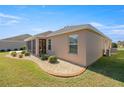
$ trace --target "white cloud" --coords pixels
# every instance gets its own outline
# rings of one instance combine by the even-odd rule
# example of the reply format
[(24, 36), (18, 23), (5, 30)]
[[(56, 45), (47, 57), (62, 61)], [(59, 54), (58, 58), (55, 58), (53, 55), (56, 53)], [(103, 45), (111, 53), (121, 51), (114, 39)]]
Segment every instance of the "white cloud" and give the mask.
[(11, 20), (7, 22), (2, 24), (3, 23), (0, 24), (1, 26), (5, 26), (18, 23), (20, 22), (16, 20)]
[(13, 24), (19, 23), (19, 22), (22, 18), (18, 16), (11, 15), (2, 13), (0, 13), (0, 26), (5, 26)]
[(115, 25), (110, 28), (124, 28), (124, 25)]
[(91, 22), (90, 24), (97, 27), (104, 27), (104, 25), (100, 23), (96, 22)]
[(105, 29), (117, 29), (118, 28), (119, 29), (124, 28), (124, 24), (118, 25), (105, 25), (98, 22), (90, 22), (90, 24), (96, 27), (102, 28)]
[(123, 24), (119, 25), (121, 24), (117, 25), (119, 24), (113, 25), (108, 25), (102, 24), (98, 22), (91, 22), (90, 24), (94, 26), (99, 29), (105, 33), (109, 35), (115, 35), (119, 36), (124, 35), (124, 25)]
[(21, 19), (21, 17), (10, 15), (2, 13), (0, 13), (0, 17), (12, 19)]
[(120, 35), (124, 35), (124, 29), (120, 29), (122, 30), (112, 30), (112, 33), (110, 34)]

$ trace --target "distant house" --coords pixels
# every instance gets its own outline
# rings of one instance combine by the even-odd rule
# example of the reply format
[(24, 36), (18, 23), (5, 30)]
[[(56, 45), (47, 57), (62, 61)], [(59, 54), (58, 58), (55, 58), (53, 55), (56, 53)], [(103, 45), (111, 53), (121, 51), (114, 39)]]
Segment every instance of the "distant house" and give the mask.
[(124, 47), (124, 41), (118, 41), (117, 43), (118, 47)]
[(47, 53), (51, 55), (55, 55), (59, 58), (65, 60), (66, 60), (75, 64), (77, 64), (81, 66), (87, 66), (91, 64), (97, 60), (98, 58), (102, 57), (105, 52), (111, 48), (111, 43), (112, 43), (111, 39), (110, 39), (102, 33), (92, 26), (88, 24), (84, 25), (80, 25), (72, 26), (68, 26), (56, 31), (52, 32), (50, 31), (36, 35), (26, 39), (25, 40), (27, 43), (28, 50), (33, 54), (37, 56), (39, 56), (43, 53)]
[(21, 35), (17, 36), (4, 39), (0, 40), (0, 51), (4, 51), (15, 50), (19, 50), (21, 47), (26, 46), (26, 42), (23, 40), (29, 37), (31, 37), (31, 35), (25, 34), (23, 35)]

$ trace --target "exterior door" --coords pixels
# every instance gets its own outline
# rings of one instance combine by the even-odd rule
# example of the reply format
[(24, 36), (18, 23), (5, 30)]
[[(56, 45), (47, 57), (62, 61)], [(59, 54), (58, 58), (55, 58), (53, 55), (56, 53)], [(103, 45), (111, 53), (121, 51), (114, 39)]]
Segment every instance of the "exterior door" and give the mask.
[(45, 54), (46, 52), (46, 39), (39, 39), (39, 51), (40, 53), (38, 54)]

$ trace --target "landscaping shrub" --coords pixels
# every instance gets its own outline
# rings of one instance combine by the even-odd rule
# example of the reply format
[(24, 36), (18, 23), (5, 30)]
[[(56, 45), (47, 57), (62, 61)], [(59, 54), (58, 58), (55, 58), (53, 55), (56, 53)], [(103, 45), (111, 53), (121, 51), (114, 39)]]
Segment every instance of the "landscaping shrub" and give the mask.
[(26, 50), (26, 46), (23, 46), (19, 49), (22, 50)]
[(112, 43), (112, 48), (117, 48), (117, 44), (116, 43)]
[(23, 54), (19, 54), (19, 58), (23, 58)]
[(48, 60), (49, 55), (47, 54), (42, 54), (41, 57), (42, 60)]
[(19, 49), (15, 48), (14, 51), (17, 51)]
[(5, 52), (5, 50), (3, 49), (1, 50), (0, 51), (1, 52)]
[(23, 48), (18, 49), (21, 50), (23, 50)]
[(57, 57), (55, 56), (50, 56), (48, 59), (50, 63), (56, 63), (57, 61)]
[(25, 52), (24, 56), (25, 55), (26, 56), (30, 56), (30, 52)]
[(21, 53), (21, 54), (25, 54), (26, 52), (24, 49)]
[(17, 53), (15, 52), (11, 52), (11, 56), (16, 57), (17, 55)]
[(7, 49), (7, 51), (11, 51), (11, 49)]

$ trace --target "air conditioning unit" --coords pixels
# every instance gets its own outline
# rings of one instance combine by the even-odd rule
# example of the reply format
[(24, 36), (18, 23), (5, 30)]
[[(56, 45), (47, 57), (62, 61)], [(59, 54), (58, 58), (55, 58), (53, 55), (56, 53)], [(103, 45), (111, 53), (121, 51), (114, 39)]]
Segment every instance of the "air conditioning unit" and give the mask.
[(104, 49), (103, 55), (106, 56), (111, 56), (111, 50), (110, 49), (106, 49), (105, 51)]

